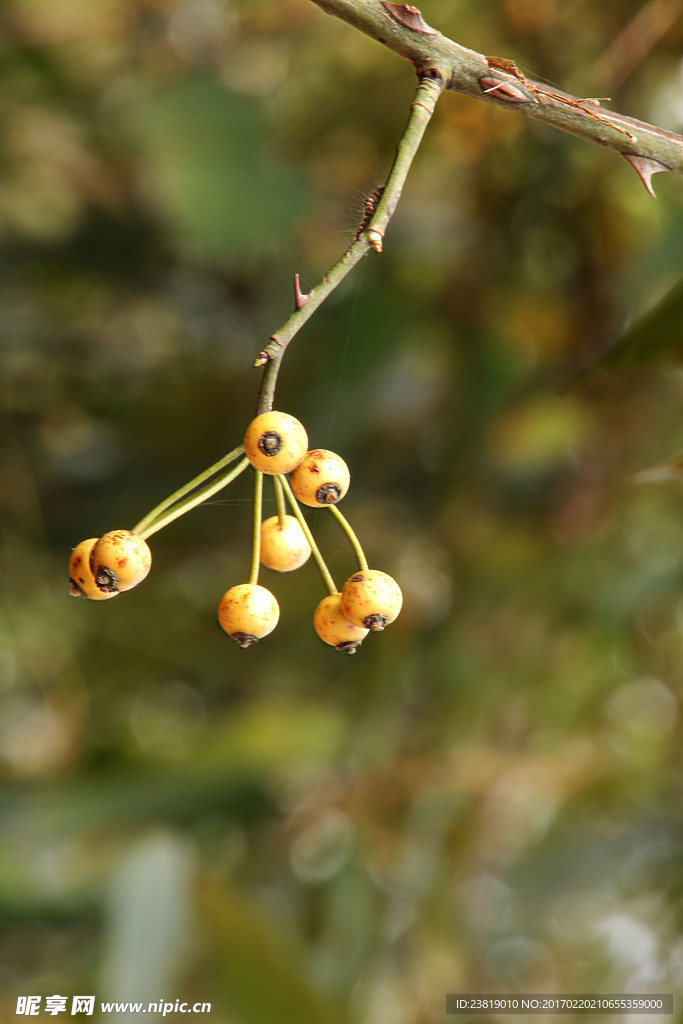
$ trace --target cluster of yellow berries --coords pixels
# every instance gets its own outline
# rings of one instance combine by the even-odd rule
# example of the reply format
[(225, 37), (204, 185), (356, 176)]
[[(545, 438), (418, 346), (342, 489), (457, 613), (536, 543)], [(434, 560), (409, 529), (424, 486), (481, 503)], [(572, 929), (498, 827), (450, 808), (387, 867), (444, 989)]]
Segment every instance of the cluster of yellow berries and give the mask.
[[(301, 504), (315, 508), (333, 507), (345, 496), (350, 482), (349, 470), (343, 459), (333, 452), (323, 449), (308, 450), (308, 438), (304, 427), (296, 418), (286, 413), (271, 411), (257, 416), (248, 427), (244, 441), (245, 456), (258, 472), (276, 477), (282, 486), (283, 477), (288, 473), (292, 496)], [(345, 583), (340, 593), (334, 588), (328, 573), (323, 568), (331, 593), (318, 604), (314, 614), (314, 630), (323, 641), (347, 653), (353, 653), (370, 630), (379, 631), (395, 619), (401, 609), (402, 595), (397, 583), (385, 573), (364, 566)], [(233, 587), (224, 594), (219, 606), (219, 621), (224, 630), (245, 646), (265, 636), (275, 628), (279, 617), (278, 603), (270, 591), (254, 582)], [(264, 521), (260, 531), (260, 561), (271, 569), (284, 572), (300, 568), (312, 553), (312, 538), (303, 517), (281, 514)]]
[[(323, 449), (308, 450), (308, 439), (305, 428), (294, 416), (273, 410), (257, 416), (248, 426), (243, 445), (234, 454), (244, 454), (243, 464), (230, 474), (229, 480), (250, 463), (256, 471), (252, 565), (249, 581), (232, 587), (223, 595), (218, 608), (219, 625), (244, 648), (272, 633), (279, 619), (279, 605), (272, 592), (257, 583), (259, 563), (282, 573), (298, 569), (313, 554), (330, 593), (318, 603), (313, 620), (315, 632), (325, 643), (352, 654), (370, 631), (380, 631), (397, 617), (403, 600), (398, 583), (381, 570), (369, 569), (357, 538), (336, 506), (349, 489), (350, 475), (346, 462), (333, 452)], [(141, 531), (147, 536), (181, 512), (167, 511), (173, 500), (169, 499), (158, 508), (168, 514), (156, 521), (153, 513), (141, 522), (147, 529), (113, 531), (100, 538), (84, 541), (73, 550), (69, 567), (72, 594), (102, 601), (134, 586), (148, 575), (152, 557)], [(297, 503), (316, 508), (331, 508), (349, 537), (358, 557), (359, 568), (338, 592)], [(273, 478), (279, 514), (261, 522), (263, 474)], [(294, 515), (285, 512), (285, 494)]]

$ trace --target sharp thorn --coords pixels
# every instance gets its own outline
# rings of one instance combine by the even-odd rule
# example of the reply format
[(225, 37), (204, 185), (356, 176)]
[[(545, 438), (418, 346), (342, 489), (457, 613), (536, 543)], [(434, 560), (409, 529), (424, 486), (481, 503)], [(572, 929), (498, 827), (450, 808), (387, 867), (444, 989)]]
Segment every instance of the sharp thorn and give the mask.
[(484, 94), (493, 94), (496, 98), (506, 102), (515, 103), (527, 103), (536, 102), (533, 98), (516, 85), (508, 80), (501, 79), (491, 76), (483, 76), (478, 80)]
[(656, 198), (656, 194), (652, 185), (652, 178), (654, 174), (669, 170), (667, 166), (654, 159), (633, 154), (623, 154), (625, 158), (635, 169), (649, 194)]
[(294, 276), (295, 292), (295, 304), (297, 309), (303, 308), (306, 304), (310, 296), (310, 292), (305, 294), (301, 291), (299, 274), (297, 272)]

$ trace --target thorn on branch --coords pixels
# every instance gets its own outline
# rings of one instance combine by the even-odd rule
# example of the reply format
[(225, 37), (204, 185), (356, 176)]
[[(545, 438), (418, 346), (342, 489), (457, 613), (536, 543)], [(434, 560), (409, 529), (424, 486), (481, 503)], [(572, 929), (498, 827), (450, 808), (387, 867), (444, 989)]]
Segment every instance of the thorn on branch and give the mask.
[[(612, 119), (602, 116), (594, 107), (600, 108), (599, 101), (593, 98), (579, 99), (568, 94), (540, 86), (528, 80), (513, 61), (506, 58), (486, 57), (489, 69), (501, 71), (514, 77), (532, 95), (532, 102), (544, 104), (558, 104), (580, 110), (596, 121), (627, 136), (632, 143), (637, 143), (637, 138), (633, 133), (622, 127)], [(496, 79), (490, 78), (491, 88), (482, 86), (488, 75), (478, 81), (485, 92), (491, 92), (500, 99), (507, 99), (511, 102), (522, 102), (519, 98), (503, 95), (502, 92), (513, 91), (521, 95), (521, 91), (516, 88), (513, 83), (503, 81), (499, 87)]]
[(535, 98), (529, 96), (520, 88), (509, 81), (489, 76), (484, 76), (479, 79), (479, 83), (484, 93), (491, 95), (500, 100), (513, 103), (524, 103), (537, 102)]
[(301, 291), (299, 274), (297, 272), (294, 277), (295, 299), (295, 304), (297, 309), (302, 309), (308, 301), (311, 293), (304, 293)]
[(623, 153), (624, 157), (635, 169), (649, 194), (656, 199), (656, 194), (652, 185), (652, 180), (653, 174), (669, 170), (669, 168), (660, 162), (654, 159), (633, 154), (629, 154)]
[(387, 0), (382, 0), (382, 5), (392, 19), (403, 25), (405, 27), (421, 34), (438, 34), (435, 30), (425, 22), (419, 8), (409, 5), (392, 3)]

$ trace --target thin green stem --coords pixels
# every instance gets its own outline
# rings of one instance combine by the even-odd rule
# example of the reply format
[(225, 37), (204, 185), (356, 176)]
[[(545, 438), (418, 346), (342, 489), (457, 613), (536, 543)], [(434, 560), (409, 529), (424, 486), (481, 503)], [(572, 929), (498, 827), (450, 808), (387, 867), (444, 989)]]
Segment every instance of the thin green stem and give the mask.
[(282, 483), (279, 476), (273, 476), (273, 481), (278, 518), (280, 529), (284, 526), (286, 515), (286, 511), (285, 498)]
[(360, 569), (364, 571), (368, 570), (368, 563), (360, 543), (356, 534), (345, 517), (341, 512), (336, 505), (333, 504), (328, 506), (329, 510), (339, 522), (351, 543), (358, 560)]
[(293, 513), (297, 519), (311, 548), (312, 553), (317, 565), (330, 594), (333, 595), (338, 593), (337, 588), (335, 584), (319, 549), (304, 518), (296, 498), (291, 489), (289, 482), (285, 476), (279, 476), (278, 478), (284, 490)]
[(252, 550), (251, 567), (248, 582), (251, 586), (257, 584), (260, 565), (260, 554), (262, 507), (263, 481), (263, 473), (255, 469), (253, 521)]
[(271, 409), (278, 375), (283, 355), (289, 343), (322, 303), (337, 287), (371, 249), (369, 242), (364, 236), (355, 241), (338, 261), (306, 297), (297, 301), (297, 307), (287, 320), (271, 337), (269, 344), (259, 354), (255, 362), (256, 367), (263, 366), (263, 372), (257, 401), (256, 416)]
[(382, 252), (382, 241), (389, 221), (395, 210), (401, 195), (406, 178), (427, 126), (434, 112), (436, 103), (446, 84), (440, 76), (435, 78), (427, 77), (420, 78), (410, 109), (408, 122), (396, 148), (396, 154), (383, 192), (373, 215), (367, 227), (366, 236), (373, 248), (378, 252)]
[(244, 447), (240, 445), (165, 499), (143, 518), (134, 528), (132, 532), (141, 534), (164, 512), (198, 487), (207, 480), (214, 476), (244, 453)]
[(434, 109), (438, 97), (445, 87), (444, 78), (425, 75), (420, 78), (411, 106), (408, 122), (397, 147), (396, 155), (376, 211), (366, 229), (360, 230), (354, 242), (320, 282), (306, 296), (301, 293), (296, 279), (296, 309), (282, 326), (272, 335), (269, 343), (258, 355), (255, 365), (264, 367), (258, 396), (256, 413), (260, 414), (272, 408), (278, 374), (284, 353), (289, 343), (321, 304), (370, 250), (381, 251), (384, 233), (399, 200), (408, 171)]
[[(228, 472), (221, 473), (218, 479), (197, 489), (193, 494), (168, 509), (164, 514), (140, 530), (140, 524), (132, 531), (145, 539), (162, 529), (170, 523), (223, 489), (245, 470), (249, 464), (249, 460), (245, 456), (239, 463)], [(148, 521), (149, 517), (142, 521)]]

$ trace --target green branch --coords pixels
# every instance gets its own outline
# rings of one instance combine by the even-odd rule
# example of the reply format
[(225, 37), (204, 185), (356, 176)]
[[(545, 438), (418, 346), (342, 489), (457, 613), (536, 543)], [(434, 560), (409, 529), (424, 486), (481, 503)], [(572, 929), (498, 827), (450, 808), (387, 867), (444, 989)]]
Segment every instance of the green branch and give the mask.
[(426, 75), (420, 79), (411, 105), (408, 123), (398, 144), (395, 158), (377, 207), (368, 224), (358, 231), (358, 236), (349, 248), (310, 293), (304, 294), (300, 291), (298, 275), (295, 279), (296, 308), (281, 328), (272, 335), (269, 344), (258, 355), (255, 365), (264, 367), (256, 410), (257, 415), (270, 409), (272, 405), (278, 373), (285, 350), (292, 339), (322, 303), (371, 249), (381, 251), (384, 232), (398, 202), (410, 167), (444, 84), (441, 78)]
[(277, 378), (283, 355), (289, 343), (321, 304), (335, 289), (371, 248), (368, 238), (363, 236), (356, 240), (329, 272), (325, 274), (321, 282), (304, 298), (301, 306), (297, 287), (297, 308), (279, 330), (272, 335), (269, 344), (259, 354), (255, 363), (256, 367), (263, 366), (263, 373), (257, 401), (256, 416), (269, 410), (272, 406)]

